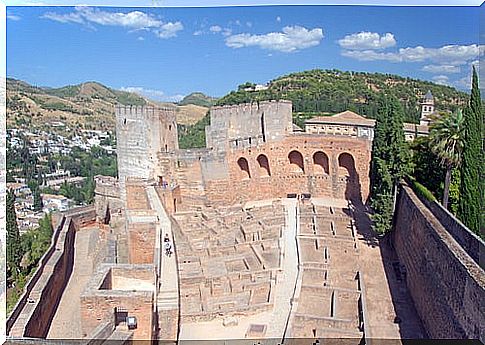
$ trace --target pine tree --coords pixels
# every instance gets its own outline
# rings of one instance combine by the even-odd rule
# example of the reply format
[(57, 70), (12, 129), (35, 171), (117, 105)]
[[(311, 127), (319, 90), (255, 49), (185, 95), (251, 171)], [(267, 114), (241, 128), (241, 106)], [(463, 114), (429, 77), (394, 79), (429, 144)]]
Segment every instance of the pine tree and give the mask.
[(478, 77), (474, 67), (473, 69), (472, 84), (472, 89), (469, 104), (465, 111), (464, 122), (464, 141), (461, 176), (460, 193), (460, 197), (458, 209), (458, 216), (463, 223), (472, 231), (483, 236), (480, 232), (481, 211), (480, 204), (483, 200), (484, 184), (483, 178), (480, 180), (480, 167), (483, 167), (483, 149), (481, 145), (481, 140), (483, 133), (483, 115), (481, 105), (480, 93), (478, 85)]
[(15, 196), (13, 191), (8, 191), (6, 201), (6, 219), (7, 241), (7, 278), (13, 277), (14, 279), (19, 271), (19, 266), (22, 255), (21, 249), (21, 245), (20, 236), (16, 220), (15, 203)]
[(394, 97), (383, 96), (379, 101), (379, 110), (377, 116), (373, 145), (371, 167), (371, 204), (375, 212), (373, 218), (375, 231), (382, 233), (389, 231), (391, 228), (395, 193), (397, 185), (402, 177), (409, 172), (409, 151), (404, 139), (403, 122), (404, 113), (402, 107)]

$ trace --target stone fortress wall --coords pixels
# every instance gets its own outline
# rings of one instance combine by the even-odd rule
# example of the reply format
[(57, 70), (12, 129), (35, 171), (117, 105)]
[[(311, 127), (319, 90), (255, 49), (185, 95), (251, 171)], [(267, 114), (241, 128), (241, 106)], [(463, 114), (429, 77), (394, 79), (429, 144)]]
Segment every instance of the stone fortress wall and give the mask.
[[(483, 327), (485, 312), (483, 305), (485, 298), (485, 276), (483, 268), (485, 243), (473, 234), (454, 217), (435, 202), (420, 199), (408, 186), (402, 186), (398, 200), (393, 237), (393, 244), (406, 273), (406, 281), (420, 317), (430, 337), (440, 339), (478, 339), (485, 342), (485, 331)], [(466, 247), (460, 243), (462, 239), (468, 239)]]
[(175, 109), (167, 107), (163, 108), (158, 108), (143, 106), (117, 106), (115, 110), (116, 114), (117, 147), (118, 159), (118, 168), (120, 181), (123, 183), (126, 177), (148, 178), (152, 175), (158, 160), (157, 154), (160, 152), (172, 152), (178, 148), (178, 143), (177, 128), (175, 118)]
[[(120, 133), (118, 163), (121, 184), (129, 176), (155, 179), (165, 186), (165, 190), (174, 193), (170, 204), (177, 210), (189, 210), (201, 205), (221, 205), (268, 198), (266, 196), (284, 197), (289, 193), (309, 193), (315, 196), (327, 196), (341, 199), (352, 197), (365, 201), (368, 196), (369, 181), (368, 176), (371, 147), (371, 141), (366, 137), (319, 135), (293, 132), (291, 101), (264, 101), (264, 102), (211, 108), (211, 124), (206, 129), (206, 148), (195, 150), (178, 150), (176, 128), (171, 112), (163, 110), (153, 112), (139, 107), (116, 107), (118, 129)], [(152, 124), (153, 119), (159, 119), (166, 115), (159, 125)], [(160, 129), (158, 136), (165, 139), (154, 140), (156, 129)]]
[[(410, 320), (404, 320), (400, 326), (374, 316), (383, 304), (366, 303), (367, 293), (375, 297), (377, 288), (365, 289), (362, 277), (371, 278), (380, 267), (363, 264), (371, 250), (350, 209), (305, 203), (288, 206), (277, 200), (265, 205), (269, 199), (286, 198), (288, 193), (307, 194), (329, 200), (352, 200), (357, 207), (368, 198), (371, 138), (340, 134), (293, 132), (290, 102), (273, 101), (233, 106), (216, 107), (211, 110), (211, 125), (206, 128), (208, 146), (203, 149), (179, 150), (174, 111), (170, 108), (116, 107), (117, 122), (119, 178), (96, 177), (95, 205), (84, 212), (68, 214), (56, 231), (52, 247), (42, 260), (38, 272), (27, 286), (26, 292), (8, 320), (7, 327), (10, 336), (45, 337), (59, 301), (71, 276), (75, 232), (78, 226), (96, 220), (105, 233), (93, 261), (96, 270), (80, 297), (82, 333), (130, 339), (157, 338), (175, 340), (182, 324), (188, 327), (225, 315), (224, 323), (237, 325), (237, 316), (271, 315), (277, 296), (286, 296), (285, 267), (292, 244), (284, 238), (290, 217), (297, 218), (296, 233), (297, 257), (291, 261), (298, 272), (293, 308), (289, 316), (289, 335), (304, 337), (368, 337), (369, 326), (375, 336), (381, 329), (402, 327)], [(440, 338), (484, 338), (478, 325), (484, 314), (478, 307), (484, 298), (484, 274), (478, 259), (484, 245), (437, 205), (424, 204), (405, 186), (399, 197), (393, 241), (396, 253), (405, 269), (407, 285), (428, 334)], [(161, 250), (161, 236), (168, 231), (176, 249), (175, 256), (168, 260)], [(138, 330), (128, 332), (122, 321), (113, 320), (126, 314), (140, 316)], [(268, 330), (263, 324), (249, 324), (249, 334), (276, 334), (267, 321)], [(394, 316), (390, 300), (386, 306), (390, 318)], [(247, 202), (256, 203), (264, 199), (260, 205), (246, 208)], [(389, 283), (390, 274), (378, 285)]]
[[(211, 111), (211, 125), (206, 128), (206, 149), (180, 150), (175, 145), (159, 152), (157, 161), (148, 175), (163, 186), (159, 189), (168, 211), (183, 216), (185, 226), (193, 223), (187, 215), (210, 206), (216, 207), (241, 204), (251, 200), (286, 197), (290, 193), (309, 193), (314, 197), (327, 197), (335, 199), (350, 199), (358, 203), (365, 203), (369, 193), (369, 167), (371, 152), (372, 136), (333, 135), (319, 133), (293, 132), (291, 120), (291, 103), (283, 101), (270, 101), (234, 106), (214, 107)], [(433, 281), (437, 276), (428, 261), (435, 262), (449, 262), (452, 267), (457, 267), (456, 252), (450, 251), (439, 258), (429, 248), (449, 247), (448, 240), (455, 241), (452, 236), (440, 239), (438, 247), (435, 241), (440, 226), (444, 225), (452, 231), (469, 253), (460, 247), (466, 257), (476, 259), (476, 243), (455, 229), (456, 222), (441, 214), (439, 209), (431, 209), (444, 223), (429, 222), (428, 215), (412, 211), (421, 208), (417, 200), (407, 198), (405, 193), (400, 196), (395, 237), (396, 252), (409, 273), (407, 282), (429, 335), (439, 337), (451, 337), (478, 336), (477, 328), (467, 330), (463, 323), (473, 324), (480, 315), (476, 309), (479, 299), (483, 294), (483, 270), (476, 271), (481, 278), (477, 280), (472, 277), (473, 272), (456, 268), (456, 279), (463, 279), (459, 283), (450, 281), (450, 285), (442, 286)], [(194, 285), (194, 292), (189, 287), (183, 301), (182, 318), (193, 318), (202, 305), (209, 309), (210, 294), (202, 301), (192, 303), (190, 298), (204, 296), (204, 285)], [(443, 299), (434, 308), (441, 321), (429, 321), (430, 315), (426, 308), (438, 293), (429, 286), (441, 286)], [(178, 266), (185, 267), (194, 275), (205, 260), (183, 257)], [(448, 296), (452, 291), (455, 283), (462, 287), (467, 295), (463, 302), (458, 298)], [(447, 304), (454, 299), (461, 308), (461, 314)], [(361, 330), (359, 315), (353, 315), (352, 319), (357, 321), (356, 336)], [(355, 303), (361, 304), (359, 289), (354, 289)], [(349, 275), (349, 281), (359, 275), (354, 269)], [(428, 229), (426, 237), (418, 231), (423, 228)], [(193, 246), (185, 242), (178, 239), (181, 246)], [(122, 159), (120, 165), (134, 163)], [(225, 289), (223, 279), (217, 288)], [(419, 268), (424, 262), (428, 262), (425, 268)], [(210, 292), (217, 287), (208, 285)], [(130, 171), (130, 166), (120, 169)], [(438, 277), (441, 283), (447, 280)], [(467, 307), (474, 302), (476, 307)], [(425, 276), (417, 272), (428, 272)], [(409, 230), (409, 225), (414, 226), (413, 230)], [(409, 218), (409, 212), (413, 214), (413, 218)], [(403, 236), (404, 230), (409, 235)], [(423, 248), (417, 251), (412, 248)], [(451, 328), (445, 325), (456, 325)]]
[(6, 331), (9, 336), (45, 338), (60, 299), (69, 279), (72, 270), (74, 254), (74, 242), (75, 232), (82, 226), (95, 220), (95, 210), (93, 206), (75, 208), (62, 215), (54, 232), (51, 246), (40, 260), (39, 267), (27, 284), (22, 295), (7, 320)]

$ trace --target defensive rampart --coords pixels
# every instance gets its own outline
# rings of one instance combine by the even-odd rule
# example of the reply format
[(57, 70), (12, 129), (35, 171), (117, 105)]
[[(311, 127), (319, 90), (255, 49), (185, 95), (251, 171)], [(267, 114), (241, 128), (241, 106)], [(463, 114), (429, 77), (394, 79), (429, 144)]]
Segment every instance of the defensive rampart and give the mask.
[(479, 325), (485, 318), (483, 303), (485, 299), (485, 274), (479, 263), (479, 258), (485, 251), (484, 243), (448, 212), (435, 203), (420, 199), (408, 186), (402, 186), (398, 200), (393, 238), (393, 244), (401, 262), (406, 268), (406, 281), (418, 312), (428, 333), (431, 338), (464, 339), (476, 339), (485, 340), (485, 330)]
[(82, 226), (95, 220), (95, 210), (93, 206), (80, 207), (64, 213), (54, 233), (50, 247), (41, 259), (38, 268), (24, 289), (24, 293), (14, 308), (7, 321), (6, 331), (9, 336), (20, 337), (45, 338), (47, 334), (58, 304), (72, 272), (74, 256), (74, 246), (75, 232)]

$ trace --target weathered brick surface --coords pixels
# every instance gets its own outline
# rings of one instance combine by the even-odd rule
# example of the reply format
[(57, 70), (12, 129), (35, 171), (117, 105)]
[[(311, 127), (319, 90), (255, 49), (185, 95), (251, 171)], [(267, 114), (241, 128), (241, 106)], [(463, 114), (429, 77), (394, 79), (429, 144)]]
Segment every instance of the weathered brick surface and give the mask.
[[(365, 202), (369, 193), (369, 169), (371, 146), (368, 140), (346, 137), (299, 135), (294, 134), (286, 137), (280, 141), (262, 144), (249, 148), (229, 150), (226, 154), (225, 159), (228, 174), (227, 178), (219, 179), (213, 177), (218, 174), (203, 173), (202, 165), (203, 159), (186, 162), (186, 167), (178, 170), (182, 207), (193, 203), (194, 197), (205, 197), (209, 204), (230, 204), (252, 200), (265, 199), (270, 195), (274, 197), (284, 197), (289, 193), (309, 193), (315, 196), (323, 196), (344, 199), (352, 199), (357, 198)], [(298, 151), (303, 157), (303, 171), (299, 170), (294, 164), (290, 164), (289, 155), (291, 151)], [(314, 162), (314, 154), (322, 151), (328, 159), (328, 173), (319, 165)], [(249, 175), (239, 167), (238, 162), (242, 157), (248, 162)], [(350, 155), (354, 162), (346, 167), (342, 167), (342, 155)], [(263, 156), (268, 160), (269, 172), (261, 167), (258, 158)], [(203, 193), (193, 185), (203, 186)]]
[(115, 307), (121, 307), (127, 310), (129, 315), (136, 315), (138, 328), (134, 332), (133, 340), (146, 340), (151, 339), (152, 335), (153, 303), (153, 294), (146, 292), (144, 297), (139, 293), (135, 295), (128, 293), (123, 296), (118, 295), (92, 296), (85, 296), (81, 297), (81, 315), (84, 335), (89, 335), (98, 325), (111, 318), (115, 317), (114, 313)]
[(94, 203), (98, 222), (109, 222), (110, 218), (112, 212), (117, 212), (123, 208), (123, 203), (121, 199), (120, 194), (119, 185), (117, 179), (113, 177), (103, 176), (95, 176), (95, 190)]
[(483, 270), (453, 238), (448, 231), (441, 224), (442, 219), (437, 218), (418, 198), (408, 187), (403, 187), (399, 197), (396, 219), (396, 228), (394, 234), (394, 246), (401, 262), (406, 268), (408, 286), (418, 312), (430, 337), (435, 338), (462, 339), (468, 338), (485, 340), (485, 334), (481, 324), (485, 318), (483, 303), (485, 299), (485, 275)]
[[(89, 337), (95, 329), (107, 320), (115, 318), (115, 310), (124, 309), (129, 315), (137, 317), (137, 327), (133, 333), (133, 340), (147, 340), (153, 338), (153, 331), (154, 323), (153, 313), (154, 291), (136, 285), (134, 281), (128, 281), (131, 279), (135, 279), (141, 282), (148, 283), (152, 283), (155, 278), (152, 265), (120, 265), (104, 264), (99, 266), (93, 277), (89, 282), (85, 290), (81, 296), (81, 320), (83, 335)], [(128, 279), (127, 283), (132, 285), (117, 288), (112, 286), (112, 282), (120, 278)], [(118, 324), (119, 330), (127, 330), (126, 324)]]
[(135, 264), (152, 264), (154, 259), (155, 238), (156, 232), (156, 223), (135, 223), (128, 225), (129, 247), (129, 255), (130, 263)]

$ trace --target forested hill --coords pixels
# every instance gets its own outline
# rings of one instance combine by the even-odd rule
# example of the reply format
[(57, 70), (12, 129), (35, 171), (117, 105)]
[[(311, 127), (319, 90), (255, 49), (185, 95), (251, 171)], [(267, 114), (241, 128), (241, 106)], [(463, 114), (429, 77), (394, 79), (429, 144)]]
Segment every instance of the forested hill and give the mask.
[(247, 83), (239, 86), (237, 91), (233, 91), (217, 101), (217, 105), (235, 104), (256, 101), (278, 99), (285, 99), (293, 102), (293, 112), (298, 113), (306, 113), (307, 117), (313, 113), (335, 113), (347, 110), (351, 110), (369, 118), (374, 118), (377, 112), (376, 97), (379, 93), (393, 94), (401, 101), (406, 113), (406, 121), (415, 122), (419, 120), (420, 109), (419, 104), (423, 95), (429, 90), (433, 93), (437, 110), (453, 110), (464, 103), (470, 97), (465, 93), (448, 86), (439, 85), (431, 82), (388, 74), (357, 72), (347, 72), (336, 70), (320, 70), (316, 69), (282, 76), (269, 82), (267, 90), (250, 91), (255, 84)]

